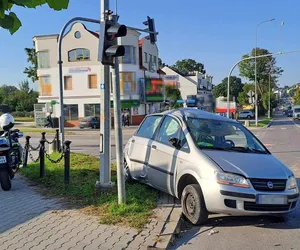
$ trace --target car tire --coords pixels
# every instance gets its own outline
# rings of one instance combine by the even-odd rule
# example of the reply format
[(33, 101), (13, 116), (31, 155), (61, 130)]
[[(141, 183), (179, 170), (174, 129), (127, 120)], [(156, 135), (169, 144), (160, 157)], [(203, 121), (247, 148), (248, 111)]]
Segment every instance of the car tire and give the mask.
[(126, 184), (131, 182), (132, 181), (132, 177), (130, 172), (128, 164), (126, 160), (124, 160), (123, 169), (124, 167), (124, 174), (125, 182)]
[(251, 116), (249, 115), (248, 114), (247, 119), (251, 119)]
[(197, 225), (205, 223), (208, 218), (208, 211), (207, 211), (202, 191), (199, 185), (197, 184), (190, 184), (192, 185), (187, 185), (184, 189), (181, 196), (181, 201), (182, 211), (184, 215), (193, 225)]
[(94, 124), (92, 128), (95, 129), (96, 129), (96, 124)]
[(0, 171), (0, 179), (1, 187), (3, 191), (9, 191), (11, 188), (11, 179), (8, 172), (6, 171)]

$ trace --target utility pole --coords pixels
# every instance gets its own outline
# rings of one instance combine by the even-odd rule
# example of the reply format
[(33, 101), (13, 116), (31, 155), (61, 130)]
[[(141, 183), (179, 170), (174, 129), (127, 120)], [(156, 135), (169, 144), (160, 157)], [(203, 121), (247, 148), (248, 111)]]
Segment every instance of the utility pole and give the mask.
[[(111, 170), (110, 163), (111, 157), (110, 150), (110, 128), (111, 124), (110, 111), (110, 83), (109, 79), (110, 75), (110, 70), (109, 65), (105, 65), (101, 64), (100, 81), (100, 184), (99, 182), (101, 188), (109, 188), (112, 186), (111, 177)], [(109, 0), (100, 0), (100, 12), (101, 16), (100, 21), (104, 23), (107, 19), (107, 13), (109, 10)]]
[(118, 202), (119, 204), (124, 203), (126, 202), (125, 185), (124, 173), (123, 158), (123, 140), (121, 114), (120, 88), (119, 66), (119, 62), (118, 57), (115, 57), (115, 61), (113, 79), (113, 89), (114, 111), (114, 122), (116, 150), (117, 172), (117, 176), (118, 198)]

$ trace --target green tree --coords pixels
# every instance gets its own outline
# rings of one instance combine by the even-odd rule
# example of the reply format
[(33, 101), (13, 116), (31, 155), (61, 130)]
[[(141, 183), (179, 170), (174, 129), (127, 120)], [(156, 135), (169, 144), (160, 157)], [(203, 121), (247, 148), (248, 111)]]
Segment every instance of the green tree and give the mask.
[(67, 9), (69, 4), (69, 0), (0, 0), (0, 26), (1, 28), (9, 30), (11, 34), (15, 33), (21, 26), (22, 24), (21, 22), (15, 13), (11, 11), (15, 6), (17, 6), (27, 8), (35, 8), (42, 5), (47, 4), (51, 9), (58, 10)]
[[(268, 110), (269, 106), (269, 93), (265, 93), (263, 96), (262, 100), (264, 101), (262, 102), (263, 106), (265, 109), (266, 110)], [(272, 109), (277, 107), (277, 101), (276, 97), (274, 93), (271, 93), (270, 100), (271, 112), (272, 110)]]
[(164, 66), (164, 63), (163, 63), (161, 58), (158, 58), (158, 67), (161, 68)]
[(169, 67), (176, 71), (182, 74), (187, 74), (190, 72), (192, 72), (197, 71), (202, 73), (205, 74), (206, 72), (204, 68), (204, 64), (196, 62), (195, 60), (191, 59), (185, 59), (177, 61), (173, 66)]
[[(276, 61), (275, 57), (269, 57), (257, 58), (257, 82), (258, 96), (260, 100), (264, 93), (268, 92), (269, 86), (269, 75), (271, 71), (271, 88), (275, 87), (279, 77), (283, 74), (283, 69), (277, 66), (276, 65)], [(251, 59), (249, 60), (243, 61), (239, 64), (240, 76), (247, 78), (250, 81), (254, 82), (255, 78), (255, 59)], [(257, 55), (261, 55), (270, 54), (268, 50), (260, 48), (257, 48)], [(255, 56), (255, 47), (250, 54), (246, 54), (241, 58), (247, 58), (251, 56)]]
[(248, 93), (251, 89), (254, 92), (255, 87), (254, 84), (244, 84), (243, 89), (243, 91), (239, 93), (238, 98), (237, 98), (240, 105), (249, 105), (249, 98)]
[(175, 102), (178, 100), (182, 100), (181, 93), (179, 89), (177, 88), (167, 86), (166, 89), (166, 98), (174, 103), (171, 107), (171, 108), (175, 108), (174, 109), (182, 107), (182, 104)]
[(296, 105), (300, 105), (300, 88), (296, 88), (298, 89), (296, 90), (293, 98), (294, 98), (294, 104)]
[(38, 66), (37, 54), (35, 50), (35, 45), (33, 45), (34, 47), (32, 48), (25, 48), (25, 51), (27, 55), (27, 63), (28, 61), (31, 65), (28, 67), (26, 67), (23, 73), (25, 73), (27, 76), (29, 78), (34, 82), (38, 80), (37, 72)]
[[(231, 101), (234, 96), (236, 101), (237, 100), (239, 93), (243, 91), (243, 86), (241, 78), (235, 76), (231, 76), (230, 79), (230, 97)], [(214, 88), (213, 93), (214, 98), (217, 98), (221, 96), (227, 97), (227, 91), (228, 81), (228, 77), (227, 77), (225, 78), (224, 78), (220, 84), (219, 84)]]

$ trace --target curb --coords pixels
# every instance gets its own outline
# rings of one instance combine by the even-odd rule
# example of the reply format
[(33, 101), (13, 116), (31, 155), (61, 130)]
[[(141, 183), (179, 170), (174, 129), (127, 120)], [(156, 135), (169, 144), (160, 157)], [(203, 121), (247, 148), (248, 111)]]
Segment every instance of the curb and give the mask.
[(152, 218), (149, 222), (145, 227), (126, 248), (131, 250), (134, 249), (160, 250), (166, 250), (175, 239), (176, 235), (180, 233), (181, 220), (182, 214), (181, 205), (177, 202), (176, 198), (164, 193), (161, 193), (158, 203), (158, 208), (154, 209)]
[(268, 123), (268, 124), (263, 127), (264, 128), (268, 128), (272, 126), (273, 120)]

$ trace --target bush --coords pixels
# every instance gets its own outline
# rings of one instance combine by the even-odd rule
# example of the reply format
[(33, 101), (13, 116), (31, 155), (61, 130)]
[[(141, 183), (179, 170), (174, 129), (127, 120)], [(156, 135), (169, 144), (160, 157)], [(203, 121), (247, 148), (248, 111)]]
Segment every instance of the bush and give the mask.
[(33, 112), (19, 111), (14, 111), (16, 112), (12, 112), (12, 115), (15, 117), (34, 117), (34, 112), (32, 111)]

